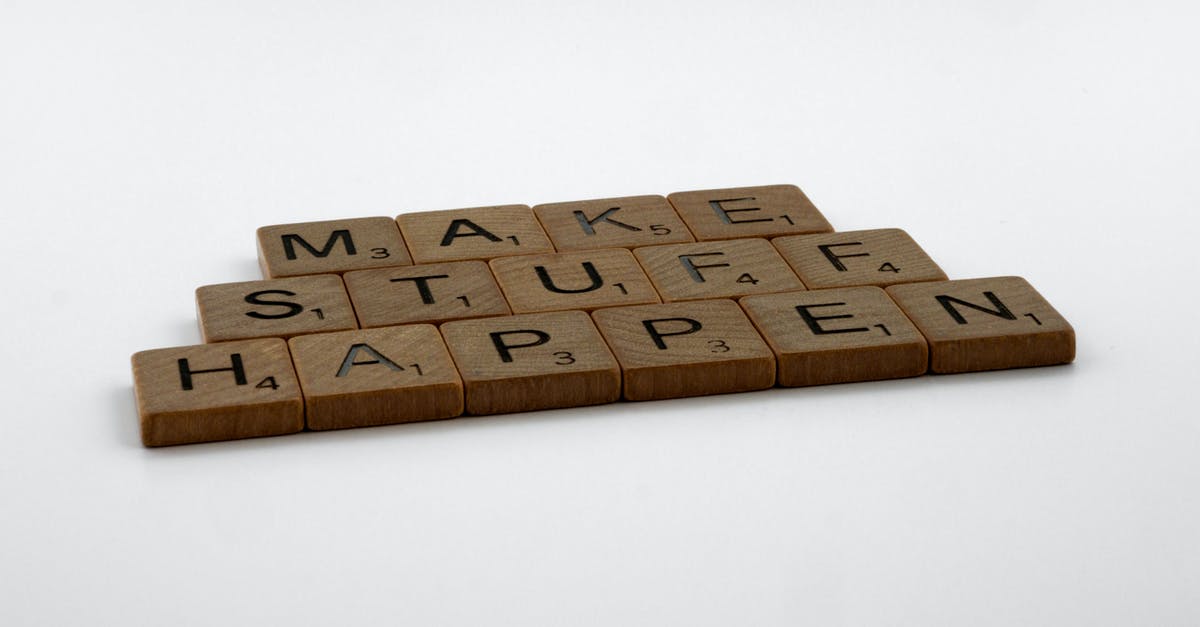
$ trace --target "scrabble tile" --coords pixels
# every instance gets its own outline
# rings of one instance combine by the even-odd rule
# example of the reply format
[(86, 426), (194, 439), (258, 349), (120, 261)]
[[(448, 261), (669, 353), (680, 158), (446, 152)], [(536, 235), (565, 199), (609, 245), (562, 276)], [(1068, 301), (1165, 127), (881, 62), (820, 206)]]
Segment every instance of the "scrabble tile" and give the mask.
[(494, 259), (488, 263), (515, 313), (569, 310), (588, 310), (608, 306), (655, 303), (659, 302), (658, 294), (631, 252), (624, 249), (603, 250), (510, 257)]
[(893, 284), (947, 280), (946, 274), (904, 230), (889, 228), (823, 234), (791, 236), (776, 238), (771, 241), (809, 289), (818, 289), (872, 285), (882, 287)]
[(480, 415), (609, 403), (620, 398), (620, 372), (616, 361), (585, 312), (569, 311), (448, 322), (439, 327), (464, 382), (467, 413)]
[(431, 263), (461, 260), (484, 260), (502, 256), (554, 252), (553, 246), (530, 208), (525, 205), (507, 205), (410, 213), (397, 216), (397, 222), (414, 260), (418, 263)]
[(343, 276), (361, 328), (367, 328), (426, 322), (437, 323), (451, 320), (511, 314), (509, 306), (486, 263), (482, 261), (462, 261), (353, 272)]
[(341, 278), (335, 274), (308, 276), (202, 286), (196, 290), (197, 309), (202, 338), (206, 342), (215, 342), (266, 337), (288, 337), (302, 334), (353, 329), (357, 327), (356, 319)]
[(694, 238), (665, 197), (658, 195), (636, 196), (544, 204), (532, 208), (557, 250), (561, 252), (610, 248), (630, 248), (659, 244), (691, 242)]
[(264, 277), (273, 278), (330, 273), (341, 273), (352, 270), (411, 265), (412, 262), (395, 221), (387, 217), (362, 218), (266, 226), (257, 229), (258, 256)]
[(769, 185), (762, 186), (679, 192), (668, 195), (669, 200), (698, 241), (705, 241), (809, 233), (831, 232), (833, 228), (800, 189), (793, 185)]
[(939, 373), (953, 373), (1069, 363), (1075, 358), (1075, 336), (1071, 326), (1030, 284), (1020, 277), (989, 278), (897, 285), (886, 288), (888, 293), (925, 336), (929, 343), (931, 371)]
[(877, 287), (853, 287), (849, 288), (748, 296), (739, 301), (776, 356), (779, 385), (790, 387), (911, 377), (925, 374), (928, 366), (928, 348), (924, 337), (883, 290)]
[(772, 387), (776, 379), (775, 361), (771, 351), (737, 304), (730, 300), (702, 301), (599, 309), (592, 314), (597, 326), (620, 363), (623, 378), (624, 398), (634, 401), (662, 399), (757, 390)]
[(285, 342), (279, 338), (241, 341), (140, 351), (132, 356), (133, 379), (143, 444), (148, 447), (227, 440), (295, 433), (304, 428), (303, 399)]
[(733, 297), (761, 293), (801, 290), (805, 287), (767, 239), (747, 239), (658, 246), (635, 249), (634, 254), (647, 273), (664, 302)]
[(293, 337), (288, 341), (304, 397), (308, 428), (314, 430), (340, 429), (443, 419), (459, 416), (463, 410), (463, 392), (461, 379), (435, 326), (421, 324)]

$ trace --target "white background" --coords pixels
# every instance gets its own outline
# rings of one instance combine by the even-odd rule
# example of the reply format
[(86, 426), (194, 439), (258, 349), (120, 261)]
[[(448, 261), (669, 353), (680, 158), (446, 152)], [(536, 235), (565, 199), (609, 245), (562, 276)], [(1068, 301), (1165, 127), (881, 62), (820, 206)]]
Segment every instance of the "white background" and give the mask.
[[(72, 4), (0, 0), (0, 257), (4, 278), (0, 437), (0, 625), (1193, 625), (1200, 621), (1200, 424), (1196, 421), (1200, 90), (1196, 3), (1028, 2), (901, 3), (663, 2), (116, 2)], [(953, 277), (1025, 275), (1075, 325), (1080, 345), (1073, 366), (609, 406), (151, 450), (139, 445), (128, 358), (135, 350), (195, 343), (194, 287), (257, 278), (253, 229), (266, 224), (505, 203), (530, 203), (780, 182), (800, 184), (838, 229), (905, 227)]]

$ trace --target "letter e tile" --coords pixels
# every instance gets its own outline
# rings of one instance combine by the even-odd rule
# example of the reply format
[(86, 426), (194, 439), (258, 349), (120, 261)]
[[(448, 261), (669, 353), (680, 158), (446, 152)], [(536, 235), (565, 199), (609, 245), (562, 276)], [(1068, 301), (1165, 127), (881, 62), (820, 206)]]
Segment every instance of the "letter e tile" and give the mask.
[(749, 296), (741, 299), (740, 303), (772, 349), (778, 361), (778, 383), (790, 387), (910, 377), (925, 374), (928, 364), (928, 349), (924, 337), (882, 289), (875, 286)]

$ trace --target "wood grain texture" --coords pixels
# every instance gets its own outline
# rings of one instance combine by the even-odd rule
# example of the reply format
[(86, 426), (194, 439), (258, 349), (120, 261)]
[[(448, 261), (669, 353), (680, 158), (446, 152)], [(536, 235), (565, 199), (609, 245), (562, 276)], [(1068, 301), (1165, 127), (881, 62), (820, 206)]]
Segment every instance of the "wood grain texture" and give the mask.
[(634, 254), (645, 270), (664, 302), (738, 297), (753, 294), (800, 290), (805, 287), (772, 245), (765, 239), (746, 239), (658, 246), (634, 249)]
[(619, 400), (621, 379), (617, 362), (585, 312), (569, 311), (449, 322), (441, 325), (440, 329), (464, 383), (467, 413), (481, 415), (609, 403)]
[(396, 219), (412, 257), (418, 263), (431, 263), (464, 260), (485, 260), (502, 256), (554, 252), (554, 248), (528, 205), (504, 205), (437, 211), (416, 212), (400, 215)]
[(921, 331), (929, 343), (931, 370), (939, 374), (1061, 364), (1073, 361), (1075, 353), (1075, 335), (1071, 325), (1026, 281), (1019, 277), (988, 278), (888, 286), (887, 292)]
[(288, 341), (305, 401), (307, 427), (313, 430), (339, 429), (444, 419), (461, 415), (464, 407), (462, 382), (437, 329), (432, 325), (422, 324), (301, 336)]
[(802, 191), (794, 185), (759, 186), (678, 192), (668, 195), (668, 199), (698, 241), (707, 241), (751, 237), (765, 237), (794, 234), (832, 232), (833, 228)]
[(411, 265), (412, 262), (395, 221), (387, 217), (360, 218), (266, 226), (257, 229), (257, 238), (259, 261), (264, 277), (272, 278), (344, 272), (352, 270)]
[(643, 246), (694, 241), (692, 235), (666, 198), (659, 194), (544, 204), (535, 206), (533, 210), (557, 250), (561, 252), (613, 248), (632, 248)]
[(315, 275), (309, 276), (202, 286), (196, 290), (197, 311), (202, 338), (206, 343), (268, 337), (284, 338), (304, 334), (353, 329), (357, 328), (356, 318), (341, 278), (336, 275)]
[(623, 380), (624, 398), (633, 401), (662, 399), (748, 391), (769, 388), (775, 383), (776, 372), (774, 355), (739, 306), (731, 300), (702, 301), (601, 309), (591, 313), (598, 328), (620, 363)]
[(157, 349), (138, 352), (132, 356), (133, 379), (143, 445), (152, 447), (288, 434), (301, 431), (304, 426), (303, 401), (285, 342), (278, 338)]
[(777, 361), (779, 385), (790, 387), (913, 377), (925, 374), (928, 367), (928, 348), (924, 337), (882, 289), (875, 287), (854, 287), (828, 290), (805, 291), (744, 297), (739, 302), (775, 354)]
[(885, 286), (904, 283), (947, 280), (946, 274), (906, 232), (900, 229), (888, 228), (812, 235), (787, 236), (773, 239), (772, 243), (809, 289), (819, 289), (860, 286)]
[(658, 294), (631, 252), (624, 249), (601, 250), (498, 258), (491, 260), (489, 264), (513, 311), (517, 313), (570, 310), (591, 310), (599, 307), (655, 303), (659, 302)]
[(361, 327), (368, 328), (417, 323), (439, 323), (452, 320), (511, 314), (509, 307), (486, 262), (480, 261), (462, 261), (353, 272), (346, 273), (343, 277)]

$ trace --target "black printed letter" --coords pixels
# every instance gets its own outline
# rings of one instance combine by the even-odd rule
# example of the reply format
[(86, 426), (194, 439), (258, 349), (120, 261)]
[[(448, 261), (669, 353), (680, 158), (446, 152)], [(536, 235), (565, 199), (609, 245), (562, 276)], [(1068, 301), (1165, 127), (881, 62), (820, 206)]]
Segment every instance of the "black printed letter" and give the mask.
[[(347, 375), (352, 367), (361, 365), (382, 364), (394, 371), (401, 371), (404, 369), (365, 343), (356, 343), (350, 347), (336, 376), (343, 377)], [(359, 351), (364, 351), (375, 358), (367, 361), (356, 361)]]
[(263, 290), (249, 294), (244, 298), (245, 302), (255, 305), (276, 306), (285, 307), (289, 310), (285, 313), (271, 314), (266, 314), (254, 311), (244, 312), (247, 316), (258, 319), (280, 319), (294, 316), (304, 311), (304, 307), (300, 304), (287, 301), (273, 301), (261, 300), (259, 296), (269, 294), (278, 294), (286, 296), (297, 296), (294, 292), (283, 290)]
[[(514, 360), (509, 349), (532, 347), (541, 345), (546, 343), (551, 339), (549, 334), (539, 330), (513, 330), (514, 331), (491, 332), (490, 336), (495, 347), (501, 359), (505, 363), (510, 363)], [(522, 334), (533, 335), (536, 339), (531, 342), (523, 344), (507, 344), (504, 340), (504, 336), (513, 334)]]
[(298, 244), (315, 257), (323, 258), (328, 256), (332, 251), (338, 239), (341, 239), (348, 255), (356, 255), (356, 250), (349, 231), (345, 229), (333, 231), (322, 249), (317, 250), (298, 234), (284, 234), (281, 238), (287, 260), (293, 260), (298, 259), (294, 245)]
[[(683, 335), (694, 333), (701, 330), (702, 326), (699, 321), (689, 318), (665, 318), (659, 319), (643, 320), (643, 325), (659, 350), (666, 350), (667, 346), (663, 340), (664, 337)], [(678, 322), (687, 324), (689, 329), (671, 332), (662, 332), (657, 329), (656, 324), (666, 322)]]
[(535, 271), (543, 286), (548, 290), (555, 293), (568, 294), (583, 293), (593, 291), (605, 285), (603, 279), (599, 274), (593, 264), (585, 261), (581, 264), (584, 270), (591, 281), (591, 285), (583, 288), (575, 289), (564, 289), (556, 286), (543, 265), (535, 266)]
[(232, 365), (228, 368), (220, 368), (204, 370), (191, 370), (188, 360), (185, 358), (178, 359), (177, 363), (179, 371), (182, 390), (189, 391), (193, 389), (193, 385), (192, 376), (196, 374), (232, 371), (237, 385), (246, 385), (247, 382), (242, 360), (240, 353), (232, 353), (231, 358)]
[[(499, 237), (468, 219), (455, 219), (451, 223), (443, 237), (440, 246), (450, 246), (455, 238), (464, 237), (481, 236), (493, 242), (499, 242), (503, 240)], [(458, 233), (463, 227), (471, 231), (467, 233)]]
[(1017, 318), (993, 292), (987, 291), (982, 294), (997, 308), (994, 310), (945, 295), (939, 295), (935, 298), (958, 324), (967, 324), (968, 322), (954, 306), (956, 304), (988, 314), (1009, 320), (1016, 320)]

